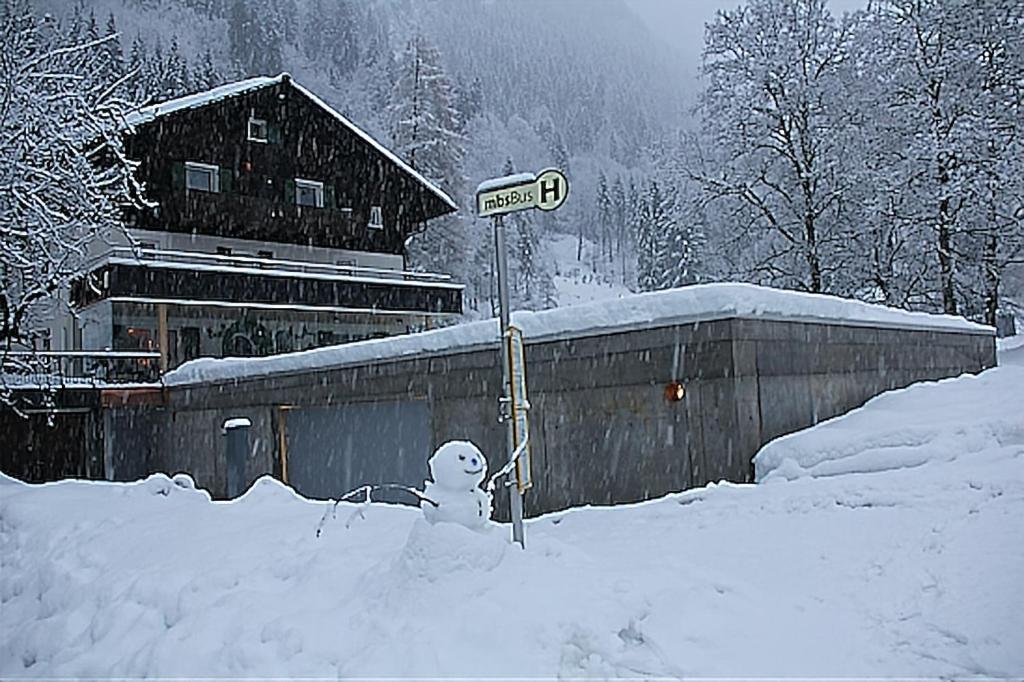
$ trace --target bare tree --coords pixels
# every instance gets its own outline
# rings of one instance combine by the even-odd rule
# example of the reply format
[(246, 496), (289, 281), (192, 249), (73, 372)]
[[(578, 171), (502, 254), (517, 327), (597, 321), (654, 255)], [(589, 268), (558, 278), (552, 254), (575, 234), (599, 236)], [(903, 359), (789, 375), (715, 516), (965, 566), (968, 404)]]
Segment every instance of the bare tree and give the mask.
[(701, 102), (706, 137), (715, 156), (713, 163), (693, 170), (691, 176), (717, 201), (735, 205), (742, 227), (762, 233), (760, 258), (750, 266), (751, 274), (775, 283), (816, 292), (835, 290), (834, 278), (843, 270), (839, 255), (846, 242), (838, 215), (846, 185), (841, 166), (844, 119), (839, 73), (847, 54), (852, 24), (835, 22), (826, 9), (826, 0), (753, 0), (733, 11), (722, 11), (707, 28), (703, 71), (708, 83)]
[(89, 245), (121, 228), (121, 205), (140, 195), (122, 147), (125, 104), (114, 95), (121, 83), (104, 79), (96, 65), (106, 58), (104, 46), (113, 36), (77, 42), (67, 39), (49, 20), (38, 22), (25, 2), (4, 0), (0, 8), (0, 353), (33, 346), (33, 340), (72, 281), (83, 274)]

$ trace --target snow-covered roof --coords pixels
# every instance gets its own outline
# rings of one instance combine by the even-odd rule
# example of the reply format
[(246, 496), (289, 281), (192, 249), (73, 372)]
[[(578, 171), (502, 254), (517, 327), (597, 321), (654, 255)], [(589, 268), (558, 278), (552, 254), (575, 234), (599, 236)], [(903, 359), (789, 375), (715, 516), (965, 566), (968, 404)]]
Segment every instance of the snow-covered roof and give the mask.
[[(748, 318), (825, 323), (837, 325), (908, 329), (926, 329), (994, 335), (994, 329), (959, 317), (906, 311), (832, 296), (789, 291), (738, 283), (723, 283), (692, 286), (538, 312), (522, 311), (513, 313), (511, 322), (521, 329), (528, 343), (669, 326), (683, 323), (732, 318)], [(263, 358), (205, 358), (191, 361), (165, 375), (165, 384), (170, 385), (225, 381), (285, 372), (308, 371), (439, 352), (462, 352), (496, 343), (498, 335), (497, 320), (491, 319), (419, 333), (365, 341)]]
[(255, 77), (227, 84), (205, 91), (146, 106), (125, 116), (126, 123), (130, 126), (134, 126), (150, 122), (158, 118), (178, 111), (200, 107), (228, 98), (283, 82), (287, 74), (281, 74), (275, 77)]
[(360, 138), (419, 182), (454, 210), (458, 210), (458, 205), (452, 198), (397, 156), (310, 91), (296, 82), (286, 72), (274, 77), (255, 77), (220, 86), (204, 92), (189, 95), (144, 107), (127, 115), (125, 119), (128, 126), (132, 127), (150, 122), (158, 118), (178, 111), (200, 107), (231, 97), (286, 82), (309, 99)]

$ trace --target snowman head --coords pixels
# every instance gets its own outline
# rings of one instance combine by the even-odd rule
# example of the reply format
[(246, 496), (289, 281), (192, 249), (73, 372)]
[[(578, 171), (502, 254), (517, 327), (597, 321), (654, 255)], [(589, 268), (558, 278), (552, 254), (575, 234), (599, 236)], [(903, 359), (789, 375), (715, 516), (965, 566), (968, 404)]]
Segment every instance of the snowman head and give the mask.
[(429, 464), (431, 476), (435, 484), (443, 488), (468, 490), (477, 487), (482, 481), (487, 468), (486, 459), (475, 445), (467, 441), (449, 441), (438, 448), (430, 459)]

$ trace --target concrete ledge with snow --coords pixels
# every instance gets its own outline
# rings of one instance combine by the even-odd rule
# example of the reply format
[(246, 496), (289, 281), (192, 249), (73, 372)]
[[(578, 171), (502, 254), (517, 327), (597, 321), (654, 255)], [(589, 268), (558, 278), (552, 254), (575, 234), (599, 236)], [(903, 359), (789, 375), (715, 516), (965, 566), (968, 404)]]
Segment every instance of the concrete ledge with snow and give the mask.
[(313, 531), (326, 506), (301, 497), (272, 478), (262, 478), (239, 500), (215, 503), (186, 476), (156, 476), (130, 484), (71, 481), (31, 486), (0, 476), (0, 677), (7, 678), (514, 678), (1020, 678), (1024, 673), (1024, 440), (1024, 348), (1006, 345), (995, 370), (887, 392), (847, 415), (775, 441), (756, 457), (759, 485), (712, 485), (641, 504), (565, 511), (527, 521), (527, 551), (509, 544), (503, 526), (481, 534), (454, 524), (427, 525), (419, 510), (389, 505), (343, 506), (319, 539)]
[[(714, 283), (547, 311), (515, 313), (513, 320), (524, 331), (530, 392), (532, 457), (536, 483), (525, 499), (528, 516), (579, 505), (634, 502), (720, 480), (752, 481), (752, 457), (765, 442), (857, 407), (879, 392), (921, 381), (980, 371), (995, 364), (994, 330), (958, 318), (901, 311), (843, 299), (736, 284)], [(226, 470), (220, 426), (227, 418), (245, 416), (253, 422), (253, 450), (247, 473), (249, 481), (273, 473), (307, 497), (333, 498), (365, 482), (423, 483), (428, 453), (446, 440), (465, 439), (479, 444), (494, 467), (503, 457), (504, 431), (496, 419), (500, 388), (495, 321), (483, 321), (428, 332), (266, 358), (193, 361), (168, 374), (163, 406), (108, 408), (105, 450), (111, 479), (130, 480), (156, 471), (187, 472), (216, 496), (224, 495)], [(683, 386), (682, 400), (668, 400), (665, 387), (675, 381)], [(499, 498), (494, 504), (500, 516), (508, 506)]]

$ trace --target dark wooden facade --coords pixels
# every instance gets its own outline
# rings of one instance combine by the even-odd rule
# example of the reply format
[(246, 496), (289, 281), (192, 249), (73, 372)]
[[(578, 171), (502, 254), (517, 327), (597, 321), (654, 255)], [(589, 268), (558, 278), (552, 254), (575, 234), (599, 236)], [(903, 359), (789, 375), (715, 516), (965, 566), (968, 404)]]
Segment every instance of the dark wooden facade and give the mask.
[(461, 312), (462, 290), (458, 287), (420, 282), (369, 280), (365, 278), (323, 277), (306, 277), (296, 274), (282, 276), (230, 269), (218, 270), (179, 268), (163, 268), (153, 264), (118, 264), (107, 264), (89, 274), (89, 279), (75, 284), (72, 293), (74, 303), (82, 307), (106, 298), (117, 297), (139, 300), (148, 299), (164, 300), (217, 301), (257, 304), (291, 304), (326, 308), (337, 307), (395, 312), (444, 313), (457, 314)]
[[(263, 86), (193, 106), (175, 109), (133, 122), (132, 132), (126, 136), (127, 155), (140, 163), (136, 177), (145, 184), (147, 198), (157, 203), (159, 208), (133, 210), (128, 217), (129, 225), (147, 229), (396, 254), (403, 254), (406, 238), (423, 228), (426, 221), (456, 210), (453, 205), (283, 75)], [(185, 190), (185, 162), (219, 166), (219, 192)], [(323, 207), (295, 206), (295, 178), (324, 182)], [(267, 121), (266, 143), (249, 140), (249, 118)], [(371, 206), (382, 208), (383, 228), (369, 228)]]

